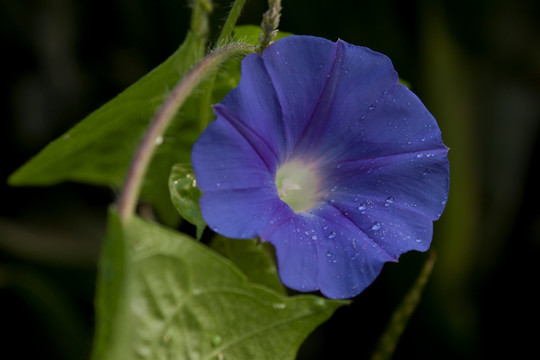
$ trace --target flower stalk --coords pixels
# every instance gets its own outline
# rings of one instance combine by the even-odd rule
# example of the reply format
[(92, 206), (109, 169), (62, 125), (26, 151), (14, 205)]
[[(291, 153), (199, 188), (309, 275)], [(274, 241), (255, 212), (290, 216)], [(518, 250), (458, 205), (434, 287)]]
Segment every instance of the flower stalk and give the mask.
[(281, 0), (269, 0), (268, 3), (269, 8), (263, 15), (263, 19), (261, 23), (262, 33), (259, 37), (260, 44), (258, 48), (258, 52), (260, 53), (274, 41), (277, 36), (281, 13), (282, 8), (281, 4)]
[(233, 57), (247, 54), (256, 51), (254, 47), (250, 45), (241, 43), (233, 43), (217, 49), (209, 54), (190, 71), (182, 79), (175, 87), (169, 96), (158, 111), (151, 122), (135, 154), (126, 177), (125, 182), (118, 200), (117, 205), (120, 218), (123, 223), (126, 223), (134, 213), (141, 189), (143, 180), (156, 148), (162, 142), (162, 137), (174, 116), (197, 85), (210, 73), (217, 68), (225, 61)]

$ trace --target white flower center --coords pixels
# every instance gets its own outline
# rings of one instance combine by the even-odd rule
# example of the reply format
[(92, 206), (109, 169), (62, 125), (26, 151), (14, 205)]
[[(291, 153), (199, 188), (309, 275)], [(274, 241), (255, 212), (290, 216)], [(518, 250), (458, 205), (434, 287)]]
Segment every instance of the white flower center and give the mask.
[(319, 176), (314, 166), (298, 160), (293, 160), (282, 165), (277, 172), (275, 181), (280, 199), (286, 203), (296, 212), (304, 212), (309, 210), (316, 205), (320, 197), (319, 189), (320, 185)]

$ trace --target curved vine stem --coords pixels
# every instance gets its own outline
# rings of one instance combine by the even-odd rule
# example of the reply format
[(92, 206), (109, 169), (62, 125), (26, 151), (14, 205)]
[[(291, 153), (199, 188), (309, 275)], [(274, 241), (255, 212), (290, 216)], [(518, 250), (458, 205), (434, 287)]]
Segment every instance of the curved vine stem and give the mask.
[(154, 117), (149, 126), (134, 156), (127, 175), (120, 195), (117, 204), (118, 212), (121, 220), (124, 224), (131, 218), (135, 211), (143, 181), (145, 175), (154, 153), (156, 147), (160, 142), (165, 131), (176, 113), (193, 90), (204, 78), (207, 75), (218, 67), (225, 61), (235, 56), (244, 55), (251, 52), (255, 52), (255, 47), (247, 44), (239, 43), (231, 43), (215, 50), (209, 54), (190, 71), (182, 79), (175, 87)]

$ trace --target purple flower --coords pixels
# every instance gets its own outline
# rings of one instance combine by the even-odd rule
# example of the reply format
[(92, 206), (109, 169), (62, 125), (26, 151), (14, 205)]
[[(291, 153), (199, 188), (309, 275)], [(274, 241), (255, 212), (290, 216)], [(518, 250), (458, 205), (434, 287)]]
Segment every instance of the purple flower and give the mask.
[(368, 286), (380, 272), (385, 262), (396, 261), (401, 254), (410, 250), (427, 251), (431, 242), (433, 221), (439, 218), (445, 206), (449, 184), (449, 167), (446, 148), (435, 119), (412, 92), (398, 83), (398, 75), (387, 57), (363, 47), (355, 46), (339, 40), (335, 43), (325, 39), (307, 36), (290, 36), (274, 43), (261, 54), (250, 54), (243, 60), (241, 81), (214, 110), (217, 116), (193, 146), (192, 161), (199, 187), (204, 191), (200, 203), (204, 218), (212, 229), (225, 236), (235, 238), (260, 238), (273, 244), (276, 250), (281, 281), (288, 287), (301, 291), (320, 291), (329, 298), (346, 298), (355, 296)]

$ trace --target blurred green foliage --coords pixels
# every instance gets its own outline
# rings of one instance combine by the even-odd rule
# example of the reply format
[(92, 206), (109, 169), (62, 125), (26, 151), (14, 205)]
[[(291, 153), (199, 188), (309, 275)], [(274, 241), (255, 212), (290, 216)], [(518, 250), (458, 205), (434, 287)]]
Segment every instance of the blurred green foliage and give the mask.
[[(399, 344), (394, 358), (439, 359), (470, 359), (509, 355), (513, 358), (535, 353), (535, 334), (526, 328), (539, 320), (536, 259), (540, 246), (539, 179), (540, 134), (540, 3), (526, 0), (456, 0), (414, 1), (380, 0), (327, 2), (320, 0), (284, 0), (281, 29), (298, 34), (308, 34), (363, 45), (390, 56), (401, 77), (407, 81), (438, 120), (446, 143), (450, 147), (451, 187), (447, 210), (435, 225), (434, 247), (439, 257), (422, 300)], [(0, 4), (0, 37), (3, 49), (8, 93), (2, 97), (4, 111), (2, 173), (4, 179), (48, 143), (170, 56), (182, 41), (190, 24), (187, 0), (116, 0), (105, 3), (85, 0), (34, 0), (22, 2), (2, 0)], [(97, 257), (104, 231), (107, 208), (116, 195), (108, 189), (66, 183), (48, 188), (10, 188), (4, 183), (1, 188), (0, 229), (0, 300), (2, 343), (2, 357), (53, 359), (83, 359), (89, 356), (94, 328), (93, 305)], [(379, 279), (347, 307), (341, 309), (306, 341), (299, 355), (299, 359), (368, 358), (394, 309), (413, 281), (427, 255), (413, 252), (402, 257), (399, 265), (388, 264)], [(250, 0), (239, 23), (258, 24), (266, 7), (266, 0)], [(221, 1), (215, 5), (210, 32), (213, 40), (230, 4)], [(194, 232), (192, 225), (182, 224), (180, 229)]]

